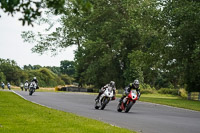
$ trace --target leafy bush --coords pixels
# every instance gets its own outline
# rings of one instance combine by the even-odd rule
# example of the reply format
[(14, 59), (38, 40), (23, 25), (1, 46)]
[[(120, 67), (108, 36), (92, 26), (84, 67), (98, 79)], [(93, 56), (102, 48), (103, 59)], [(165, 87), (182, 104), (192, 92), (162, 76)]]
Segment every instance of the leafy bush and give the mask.
[(66, 74), (63, 74), (60, 76), (63, 81), (64, 81), (66, 85), (69, 85), (73, 83), (71, 82), (75, 80)]
[(155, 88), (150, 86), (149, 84), (144, 84), (146, 83), (140, 85), (140, 89), (150, 89), (155, 90)]
[(59, 85), (58, 87), (57, 85), (55, 88), (55, 91), (59, 91), (60, 89)]
[(187, 91), (184, 89), (183, 88), (179, 89), (178, 93), (179, 91), (179, 96), (184, 97), (182, 98), (187, 98)]
[(145, 84), (141, 84), (140, 86), (140, 90), (141, 94), (152, 94), (157, 93), (157, 92), (155, 88), (150, 86), (151, 85)]
[(140, 92), (142, 94), (155, 94), (156, 92), (156, 90), (152, 89), (141, 89)]
[(164, 88), (162, 88), (158, 90), (158, 93), (163, 94), (167, 94), (178, 95), (178, 90), (176, 89)]
[(59, 85), (65, 85), (64, 81), (54, 73), (48, 69), (46, 68), (41, 68), (37, 70), (30, 70), (28, 74), (29, 74), (29, 81), (30, 81), (34, 78), (32, 77), (37, 77), (39, 84), (39, 86), (44, 87), (53, 87)]

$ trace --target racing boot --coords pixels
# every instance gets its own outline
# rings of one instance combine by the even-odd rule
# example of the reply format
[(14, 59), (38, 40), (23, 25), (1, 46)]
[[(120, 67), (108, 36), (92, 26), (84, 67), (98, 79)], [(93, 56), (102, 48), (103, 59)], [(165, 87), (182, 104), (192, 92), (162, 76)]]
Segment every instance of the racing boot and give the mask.
[(95, 101), (99, 101), (99, 100), (101, 93), (99, 93), (97, 97), (96, 96)]
[(126, 96), (122, 96), (119, 101), (121, 103), (125, 97)]

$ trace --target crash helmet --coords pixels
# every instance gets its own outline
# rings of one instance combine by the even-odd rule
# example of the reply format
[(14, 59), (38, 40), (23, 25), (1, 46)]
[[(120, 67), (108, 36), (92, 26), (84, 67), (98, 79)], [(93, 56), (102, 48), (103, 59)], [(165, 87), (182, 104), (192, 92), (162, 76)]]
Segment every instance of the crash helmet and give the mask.
[(32, 78), (35, 80), (36, 80), (36, 77)]
[(134, 80), (133, 84), (134, 88), (139, 88), (139, 80)]
[(113, 87), (115, 86), (115, 82), (114, 81), (110, 81), (110, 86)]

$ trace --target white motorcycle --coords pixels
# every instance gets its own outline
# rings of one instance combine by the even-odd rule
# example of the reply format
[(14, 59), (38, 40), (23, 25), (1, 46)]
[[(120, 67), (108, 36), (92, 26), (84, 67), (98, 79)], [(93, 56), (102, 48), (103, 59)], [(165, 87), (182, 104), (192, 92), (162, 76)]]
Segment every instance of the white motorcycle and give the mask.
[(99, 107), (102, 111), (103, 110), (112, 98), (114, 96), (113, 91), (113, 89), (109, 87), (108, 87), (100, 97), (99, 100), (98, 99), (95, 103), (95, 109), (99, 109)]
[(35, 91), (37, 86), (35, 82), (34, 81), (30, 83), (29, 90), (29, 95), (32, 95)]
[(25, 83), (24, 86), (25, 91), (29, 90), (28, 89), (28, 83)]

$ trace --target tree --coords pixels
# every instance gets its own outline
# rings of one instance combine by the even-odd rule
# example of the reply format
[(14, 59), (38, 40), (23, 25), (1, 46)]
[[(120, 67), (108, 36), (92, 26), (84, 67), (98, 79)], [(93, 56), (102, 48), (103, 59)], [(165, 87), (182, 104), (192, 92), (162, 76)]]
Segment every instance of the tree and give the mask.
[(60, 70), (62, 74), (66, 74), (70, 76), (73, 76), (75, 72), (74, 61), (63, 60), (65, 61), (61, 61), (60, 64)]
[[(37, 19), (37, 17), (41, 16), (43, 7), (44, 8), (47, 8), (51, 10), (54, 14), (60, 14), (65, 12), (66, 1), (64, 0), (37, 0), (39, 1), (29, 0), (24, 1), (18, 0), (1, 0), (0, 3), (0, 9), (1, 9), (6, 13), (13, 15), (18, 12), (22, 14), (24, 16), (18, 20), (22, 21), (23, 26), (26, 23), (33, 26), (33, 21)], [(88, 1), (90, 0), (71, 0), (74, 5), (74, 11), (75, 13), (79, 13), (81, 11), (90, 11), (92, 8), (92, 4)]]
[(16, 85), (19, 85), (21, 81), (22, 80), (26, 77), (25, 76), (19, 66), (17, 66), (16, 62), (13, 60), (8, 60), (10, 59), (4, 60), (6, 59), (0, 59), (0, 71), (4, 74), (1, 74), (2, 79), (7, 82), (9, 82)]
[(134, 49), (139, 48), (139, 36), (137, 27), (134, 24), (132, 20), (132, 16), (129, 14), (131, 11), (127, 9), (127, 5), (132, 3), (129, 1), (116, 1), (96, 1), (93, 3), (94, 7), (93, 13), (89, 14), (83, 14), (82, 17), (86, 26), (82, 31), (86, 34), (83, 34), (85, 41), (82, 45), (80, 50), (76, 51), (76, 55), (77, 70), (79, 74), (81, 82), (84, 82), (88, 84), (94, 84), (97, 88), (108, 82), (112, 80), (116, 81), (117, 87), (125, 87), (125, 81), (128, 77), (123, 76), (124, 71), (128, 68), (129, 61), (127, 57), (130, 52)]
[(41, 69), (34, 70), (30, 70), (28, 73), (29, 81), (30, 81), (34, 78), (32, 77), (37, 77), (39, 84), (39, 86), (44, 87), (54, 87), (58, 85), (63, 85), (65, 84), (63, 80), (57, 75), (48, 69), (46, 68), (39, 68)]
[(0, 72), (0, 83), (3, 82), (7, 81), (6, 80), (6, 77), (3, 72)]
[(66, 74), (62, 74), (61, 76), (60, 74), (61, 79), (65, 82), (65, 84), (69, 85), (72, 84), (72, 81), (75, 80)]
[(167, 0), (145, 0), (141, 1), (135, 0), (109, 0), (97, 0), (92, 2), (94, 8), (93, 12), (79, 12), (78, 16), (74, 12), (74, 4), (68, 1), (68, 5), (65, 9), (65, 13), (60, 18), (61, 26), (56, 29), (56, 31), (44, 36), (43, 34), (35, 35), (30, 33), (24, 34), (24, 38), (36, 40), (38, 44), (34, 47), (33, 52), (42, 53), (48, 50), (55, 51), (59, 48), (65, 48), (72, 45), (77, 45), (78, 49), (75, 53), (75, 78), (81, 84), (94, 84), (97, 88), (112, 80), (116, 81), (118, 87), (120, 88), (137, 78), (142, 82), (147, 83), (153, 86), (162, 87), (170, 87), (172, 84), (175, 88), (181, 85), (187, 84), (187, 91), (199, 91), (200, 86), (199, 81), (200, 69), (199, 57), (200, 53), (199, 47), (200, 43), (199, 38), (200, 34), (198, 30), (200, 26), (200, 2), (193, 0), (179, 0), (175, 1)]
[(25, 70), (32, 70), (33, 68), (33, 66), (29, 64), (30, 65), (24, 65), (23, 68)]
[[(73, 5), (66, 8), (66, 14), (63, 15), (61, 19), (61, 26), (54, 32), (45, 36), (44, 37), (42, 33), (37, 36), (31, 33), (24, 34), (24, 38), (35, 40), (37, 40), (37, 44), (34, 48), (33, 51), (38, 53), (42, 53), (48, 50), (54, 51), (61, 47), (64, 48), (75, 44), (79, 46), (76, 52), (76, 57), (75, 61), (76, 65), (76, 78), (80, 83), (93, 84), (99, 87), (111, 80), (115, 80), (118, 87), (124, 87), (127, 82), (133, 81), (135, 77), (127, 77), (130, 76), (123, 73), (132, 72), (128, 70), (130, 66), (130, 61), (127, 56), (134, 50), (141, 49), (145, 47), (144, 43), (140, 41), (140, 27), (139, 22), (135, 22), (140, 20), (139, 17), (143, 10), (139, 10), (142, 6), (140, 5), (141, 3), (137, 1), (126, 1), (122, 0), (118, 1), (113, 0), (109, 1), (105, 0), (98, 0), (93, 3), (94, 9), (92, 13), (83, 12), (77, 16), (73, 12)], [(137, 69), (133, 69), (135, 74)], [(148, 20), (150, 17), (144, 19)], [(144, 3), (149, 2), (146, 0)], [(140, 11), (136, 12), (137, 8), (138, 10)], [(38, 37), (38, 39), (33, 38)]]
[(183, 72), (181, 76), (182, 76), (184, 81), (187, 85), (187, 89), (189, 92), (194, 91), (200, 91), (200, 68), (199, 70), (200, 64), (200, 48), (200, 33), (198, 29), (200, 28), (200, 2), (191, 0), (179, 0), (175, 1), (167, 1), (165, 7), (164, 5), (163, 13), (163, 17), (165, 21), (166, 34), (166, 40), (165, 46), (167, 54), (168, 54), (166, 63), (168, 64), (168, 68), (172, 66), (173, 66), (171, 70), (175, 69), (178, 72)]
[(60, 67), (52, 66), (45, 66), (45, 68), (47, 68), (53, 72), (54, 73), (58, 75), (62, 74), (61, 73)]

